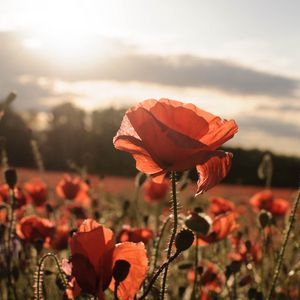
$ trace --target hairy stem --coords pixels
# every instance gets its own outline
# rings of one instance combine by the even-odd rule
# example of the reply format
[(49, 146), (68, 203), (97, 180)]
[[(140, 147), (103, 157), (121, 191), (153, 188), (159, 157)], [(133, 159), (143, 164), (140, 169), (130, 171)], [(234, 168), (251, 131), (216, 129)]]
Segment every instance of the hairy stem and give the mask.
[[(173, 222), (173, 228), (168, 247), (167, 254), (167, 259), (168, 261), (171, 256), (172, 247), (177, 231), (178, 220), (177, 203), (176, 184), (176, 173), (172, 171), (171, 175), (172, 191), (172, 202)], [(166, 287), (168, 268), (169, 264), (167, 264), (164, 271), (162, 283), (161, 292), (161, 300), (164, 300), (164, 298)]]
[(288, 240), (293, 227), (294, 221), (295, 223), (295, 218), (297, 209), (300, 199), (300, 189), (294, 201), (294, 202), (292, 210), (290, 214), (289, 221), (286, 231), (282, 246), (281, 247), (279, 255), (277, 261), (271, 286), (268, 295), (267, 300), (271, 299), (278, 279), (280, 272), (281, 266), (283, 262), (285, 252)]
[(62, 270), (59, 262), (58, 259), (55, 254), (51, 253), (47, 253), (41, 258), (39, 264), (38, 263), (38, 268), (35, 280), (35, 289), (36, 287), (35, 298), (37, 300), (41, 300), (43, 299), (42, 290), (41, 286), (43, 282), (43, 277), (42, 279), (43, 273), (43, 266), (46, 259), (50, 257), (53, 258), (56, 264), (58, 271), (63, 283), (64, 287), (66, 288), (68, 284), (64, 274)]
[(177, 258), (177, 256), (181, 253), (180, 251), (176, 251), (174, 255), (170, 256), (168, 260), (162, 264), (155, 274), (152, 278), (146, 290), (143, 295), (139, 298), (139, 300), (143, 300), (148, 294), (152, 288), (155, 282), (163, 270), (165, 270), (173, 260)]

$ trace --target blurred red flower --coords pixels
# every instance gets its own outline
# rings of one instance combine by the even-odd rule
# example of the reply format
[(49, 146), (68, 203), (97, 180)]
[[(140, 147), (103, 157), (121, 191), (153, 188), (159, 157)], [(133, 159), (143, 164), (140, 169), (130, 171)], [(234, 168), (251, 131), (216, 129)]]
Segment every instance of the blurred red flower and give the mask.
[(276, 198), (271, 190), (264, 190), (253, 195), (250, 199), (250, 203), (254, 209), (254, 210), (258, 212), (258, 211), (263, 209), (273, 214), (271, 215), (278, 216), (284, 216), (287, 212), (289, 209), (289, 204), (287, 200), (280, 198)]
[(236, 211), (236, 207), (234, 203), (232, 201), (225, 199), (221, 197), (214, 197), (210, 198), (210, 203), (209, 212), (215, 216), (226, 213), (227, 212), (231, 212)]
[(32, 216), (27, 216), (22, 218), (19, 223), (16, 224), (16, 230), (19, 237), (24, 240), (28, 242), (33, 243), (40, 240), (44, 242), (45, 242), (47, 238), (52, 238), (55, 232), (55, 224), (51, 222), (47, 219), (38, 217), (34, 215), (30, 215)]
[(124, 242), (128, 241), (138, 243), (138, 242), (142, 242), (145, 244), (147, 244), (154, 236), (154, 234), (152, 230), (147, 228), (132, 228), (128, 225), (124, 225), (118, 235), (117, 240), (119, 242)]
[(76, 177), (72, 178), (71, 176), (66, 174), (63, 178), (64, 179), (60, 180), (56, 187), (56, 191), (58, 196), (65, 199), (72, 200), (76, 200), (76, 202), (81, 203), (83, 207), (88, 207), (89, 205), (90, 200), (88, 195), (89, 187), (87, 184), (78, 177)]
[(59, 225), (61, 226), (57, 226), (55, 234), (53, 237), (53, 239), (51, 241), (51, 247), (56, 250), (59, 251), (63, 250), (68, 248), (68, 243), (70, 235), (70, 230), (69, 226), (65, 225)]
[[(206, 300), (210, 299), (208, 296), (209, 292), (221, 293), (222, 289), (222, 288), (225, 283), (226, 279), (224, 274), (218, 266), (210, 261), (205, 260), (200, 264), (201, 272), (200, 282), (201, 288), (201, 300), (208, 299)], [(194, 275), (194, 270), (190, 270), (188, 273), (188, 280), (192, 283), (193, 283), (195, 274)]]
[(143, 186), (144, 190), (144, 200), (151, 203), (158, 202), (166, 197), (167, 194), (170, 186), (170, 181), (166, 178), (164, 178), (162, 182), (156, 182), (151, 177), (146, 180)]
[(36, 180), (34, 181), (33, 181), (25, 183), (24, 188), (28, 194), (29, 194), (31, 199), (34, 206), (42, 206), (47, 200), (48, 194), (46, 184), (40, 180)]
[(144, 245), (143, 243), (133, 243), (127, 242), (115, 245), (113, 232), (91, 219), (86, 219), (80, 226), (77, 231), (70, 239), (70, 244), (72, 256), (71, 260), (72, 266), (72, 274), (77, 281), (73, 285), (75, 291), (79, 286), (83, 291), (93, 295), (98, 296), (100, 300), (104, 300), (104, 290), (108, 288), (114, 290), (114, 280), (112, 277), (112, 270), (117, 260), (124, 260), (128, 261), (130, 265), (130, 269), (126, 279), (121, 282), (118, 288), (118, 298), (122, 300), (128, 300), (133, 299), (140, 287), (146, 275), (148, 262)]
[(217, 242), (226, 238), (230, 234), (236, 230), (237, 230), (239, 226), (236, 221), (236, 214), (232, 212), (230, 212), (225, 214), (217, 216), (218, 217), (214, 218), (212, 223), (210, 232), (206, 235), (200, 235), (199, 234), (198, 245), (203, 246), (204, 246), (211, 243)]
[[(14, 208), (17, 209), (21, 208), (21, 207), (26, 205), (29, 201), (28, 197), (24, 194), (23, 190), (19, 187), (15, 187), (13, 191), (14, 191)], [(2, 202), (3, 201), (10, 204), (9, 193), (9, 188), (7, 184), (2, 184), (0, 187), (0, 197), (2, 198)]]
[(232, 260), (239, 261), (247, 262), (246, 263), (253, 260), (256, 263), (260, 262), (262, 258), (262, 248), (260, 244), (256, 243), (249, 243), (248, 250), (244, 240), (235, 236), (231, 238), (231, 243), (233, 250), (233, 252), (228, 253), (228, 257)]
[(124, 117), (120, 128), (113, 140), (114, 146), (118, 149), (131, 153), (136, 161), (136, 166), (139, 171), (152, 175), (156, 181), (162, 181), (163, 176), (169, 171), (184, 171), (192, 168), (196, 166), (199, 175), (197, 194), (200, 194), (211, 188), (226, 176), (230, 167), (232, 155), (231, 153), (215, 150), (228, 140), (232, 138), (239, 128), (233, 120), (227, 121), (200, 109), (193, 105), (179, 102), (174, 100), (165, 99), (155, 100), (151, 99), (144, 101), (129, 109), (126, 113)]

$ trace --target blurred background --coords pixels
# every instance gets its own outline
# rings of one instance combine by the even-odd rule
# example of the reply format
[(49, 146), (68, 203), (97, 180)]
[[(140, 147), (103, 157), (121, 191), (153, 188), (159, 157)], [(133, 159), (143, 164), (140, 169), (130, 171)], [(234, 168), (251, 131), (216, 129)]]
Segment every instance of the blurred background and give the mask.
[(225, 146), (235, 154), (232, 170), (226, 180), (232, 183), (259, 184), (256, 170), (264, 151), (272, 151), (274, 158), (274, 186), (297, 186), (299, 181), (300, 159), (300, 51), (300, 2), (296, 0), (287, 2), (282, 0), (249, 1), (229, 0), (223, 1), (135, 0), (93, 1), (63, 0), (41, 1), (1, 0), (0, 5), (0, 93), (2, 116), (0, 123), (0, 132), (2, 147), (6, 147), (10, 164), (15, 166), (34, 167), (35, 163), (32, 151), (32, 140), (38, 144), (47, 170), (66, 170), (72, 166), (86, 167), (89, 172), (104, 175), (134, 175), (136, 171), (130, 155), (116, 151), (112, 145), (112, 138), (118, 129), (126, 108), (145, 99), (166, 97), (184, 102), (191, 102), (204, 109), (228, 119), (233, 117), (240, 127), (239, 133)]

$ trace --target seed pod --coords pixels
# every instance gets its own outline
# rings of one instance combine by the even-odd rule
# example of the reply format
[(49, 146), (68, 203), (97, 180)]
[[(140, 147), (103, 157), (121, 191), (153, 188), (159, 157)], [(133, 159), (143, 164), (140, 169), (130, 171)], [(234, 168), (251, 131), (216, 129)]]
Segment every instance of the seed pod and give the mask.
[(175, 239), (175, 245), (177, 249), (177, 250), (181, 252), (186, 250), (189, 248), (190, 248), (194, 241), (194, 235), (192, 231), (188, 229), (182, 229), (177, 235)]
[(5, 171), (5, 178), (6, 182), (8, 185), (10, 189), (14, 189), (15, 186), (17, 182), (17, 177), (16, 170), (12, 168), (10, 168)]

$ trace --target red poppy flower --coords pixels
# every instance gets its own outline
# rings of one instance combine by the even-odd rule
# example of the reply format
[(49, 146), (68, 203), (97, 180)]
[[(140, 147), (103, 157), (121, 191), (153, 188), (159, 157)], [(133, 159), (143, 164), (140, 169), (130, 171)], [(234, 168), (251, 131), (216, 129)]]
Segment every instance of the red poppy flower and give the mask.
[(78, 177), (73, 178), (69, 175), (65, 175), (61, 181), (57, 184), (56, 189), (57, 195), (62, 198), (64, 198), (70, 200), (75, 200), (80, 203), (85, 207), (89, 207), (89, 199), (88, 194), (89, 186)]
[(45, 183), (39, 180), (34, 180), (36, 181), (28, 182), (24, 185), (24, 187), (25, 189), (30, 196), (32, 201), (33, 205), (37, 206), (41, 206), (47, 201), (48, 191), (47, 193), (47, 188)]
[[(15, 209), (18, 209), (27, 204), (29, 199), (28, 198), (20, 187), (16, 187), (15, 189), (14, 187), (14, 199), (15, 197), (14, 203)], [(0, 187), (0, 195), (5, 203), (10, 203), (9, 196), (9, 188), (7, 184), (2, 184)]]
[(243, 240), (243, 239), (236, 237), (232, 237), (231, 240), (231, 244), (233, 248), (234, 251), (229, 253), (228, 256), (231, 260), (247, 262), (248, 262), (250, 258), (252, 260), (256, 263), (260, 262), (262, 258), (262, 248), (258, 243), (254, 243), (250, 245), (250, 249), (247, 249), (246, 244)]
[(221, 215), (217, 216), (213, 221), (212, 223), (210, 232), (206, 235), (199, 235), (198, 243), (200, 246), (204, 246), (211, 243), (217, 242), (224, 239), (238, 228), (238, 225), (236, 221), (236, 214), (231, 212)]
[(289, 208), (289, 204), (287, 200), (280, 198), (275, 198), (275, 197), (271, 190), (266, 190), (259, 192), (252, 196), (250, 200), (250, 203), (253, 207), (255, 211), (258, 211), (263, 209), (268, 211), (272, 213), (272, 215), (277, 216), (284, 216), (288, 210)]
[(118, 149), (131, 153), (136, 161), (136, 166), (139, 171), (153, 175), (156, 181), (162, 181), (163, 176), (169, 171), (184, 171), (196, 167), (200, 177), (198, 184), (197, 195), (211, 188), (226, 176), (230, 167), (232, 155), (231, 153), (215, 150), (235, 135), (238, 129), (237, 125), (233, 120), (227, 121), (200, 109), (192, 104), (187, 104), (172, 100), (166, 99), (152, 100), (146, 100), (131, 108), (127, 111), (124, 117), (120, 128), (113, 140), (114, 146)]
[(51, 241), (51, 247), (56, 250), (59, 251), (63, 250), (68, 248), (69, 234), (70, 230), (68, 226), (66, 225), (61, 225), (57, 227), (55, 234), (52, 240)]
[(214, 215), (216, 216), (227, 212), (231, 212), (236, 211), (236, 207), (234, 203), (232, 201), (225, 199), (221, 197), (212, 197), (210, 200), (211, 206), (210, 204), (209, 212)]
[(151, 229), (145, 228), (132, 228), (128, 225), (125, 225), (119, 233), (117, 240), (119, 242), (124, 242), (128, 241), (138, 243), (138, 242), (142, 242), (145, 244), (147, 244), (154, 236), (153, 232)]
[(144, 197), (145, 201), (152, 203), (153, 202), (158, 202), (164, 198), (165, 198), (170, 186), (170, 181), (166, 178), (164, 178), (162, 182), (156, 182), (150, 177), (144, 184), (143, 189), (144, 187)]
[(147, 270), (147, 258), (145, 248), (143, 243), (132, 243), (128, 242), (115, 245), (113, 232), (109, 229), (104, 227), (93, 220), (87, 218), (80, 226), (77, 232), (70, 238), (70, 244), (72, 256), (71, 260), (72, 264), (72, 274), (75, 278), (78, 285), (83, 291), (93, 295), (98, 296), (100, 300), (104, 300), (104, 290), (108, 288), (114, 289), (114, 283), (112, 277), (112, 271), (116, 261), (121, 260), (129, 261), (130, 267), (129, 273), (125, 280), (121, 282), (118, 288), (118, 297), (122, 300), (128, 300), (133, 299), (145, 277)]
[[(204, 260), (201, 264), (202, 271), (200, 279), (201, 287), (201, 299), (209, 299), (207, 297), (210, 291), (217, 293), (219, 293), (222, 291), (222, 287), (225, 283), (226, 279), (224, 273), (220, 270), (218, 266), (213, 263), (209, 261)], [(194, 275), (194, 270), (190, 270), (188, 273), (188, 280), (192, 283), (193, 283), (195, 274)]]
[(35, 242), (39, 240), (45, 242), (47, 238), (52, 238), (55, 232), (55, 224), (54, 224), (47, 219), (38, 217), (34, 215), (30, 215), (32, 216), (27, 216), (22, 218), (18, 224), (17, 222), (16, 228), (18, 236), (22, 239), (26, 241), (31, 243)]

